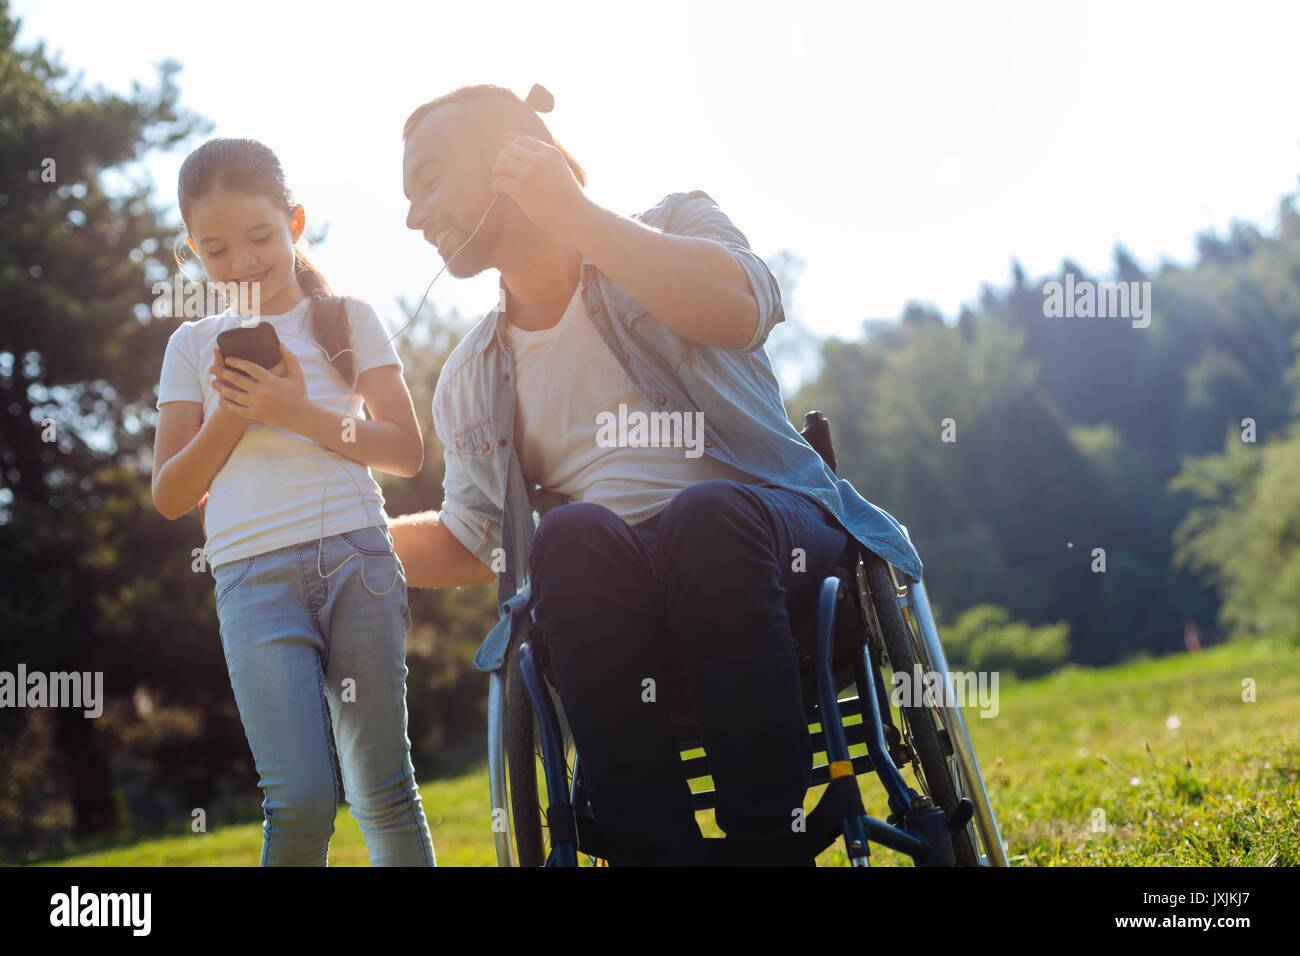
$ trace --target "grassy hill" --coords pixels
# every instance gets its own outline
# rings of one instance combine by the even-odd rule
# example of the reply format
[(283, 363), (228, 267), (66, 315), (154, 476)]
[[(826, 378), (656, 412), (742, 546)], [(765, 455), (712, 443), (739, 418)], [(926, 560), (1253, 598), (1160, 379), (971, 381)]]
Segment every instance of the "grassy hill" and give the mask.
[[(1001, 684), (999, 715), (986, 720), (970, 709), (967, 718), (1013, 865), (1245, 865), (1300, 866), (1300, 645), (1274, 641), (1229, 643), (1197, 654), (1137, 661), (1101, 670), (1068, 669), (1032, 682)], [(429, 782), (421, 790), (440, 866), (495, 866), (485, 766), (460, 777)], [(57, 866), (255, 866), (261, 849), (261, 821), (197, 834), (187, 833), (52, 861)], [(366, 865), (368, 859), (359, 829), (345, 807), (340, 807), (329, 856), (331, 865)], [(863, 788), (868, 812), (882, 819), (886, 814), (883, 791), (868, 777)], [(873, 846), (873, 865), (907, 865), (910, 861), (894, 852)], [(824, 864), (843, 864), (844, 853), (837, 844), (818, 860)], [(707, 835), (718, 835), (710, 814), (700, 814)], [(1255, 701), (1243, 701), (1244, 681), (1253, 682)]]

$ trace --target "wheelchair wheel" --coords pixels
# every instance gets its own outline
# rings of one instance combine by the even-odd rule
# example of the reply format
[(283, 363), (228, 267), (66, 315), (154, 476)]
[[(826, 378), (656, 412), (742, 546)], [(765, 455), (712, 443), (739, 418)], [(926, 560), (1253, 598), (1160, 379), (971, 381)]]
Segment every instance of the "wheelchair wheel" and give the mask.
[[(535, 711), (523, 679), (518, 657), (519, 638), (508, 647), (504, 699), (504, 757), (507, 797), (514, 848), (514, 864), (521, 867), (545, 867), (552, 850), (546, 816), (547, 797), (540, 731)], [(565, 779), (571, 789), (576, 765), (576, 752), (568, 725), (553, 688), (551, 692), (559, 725), (559, 731), (565, 752)], [(600, 865), (595, 857), (587, 857), (593, 865)]]
[(545, 865), (549, 842), (545, 838), (545, 816), (538, 788), (538, 768), (540, 749), (534, 712), (522, 676), (517, 656), (517, 644), (512, 640), (507, 653), (506, 706), (506, 761), (511, 820), (518, 865), (522, 867), (539, 867)]
[[(951, 745), (945, 746), (948, 735), (938, 708), (922, 705), (901, 707), (906, 739), (915, 755), (912, 768), (925, 793), (951, 818), (966, 791), (952, 755)], [(920, 656), (904, 618), (893, 579), (884, 561), (874, 557), (862, 565), (869, 599), (863, 601), (865, 613), (874, 614), (877, 633), (882, 637), (888, 661), (893, 672), (914, 674)], [(954, 855), (958, 866), (979, 866), (982, 857), (973, 835), (973, 825), (969, 822), (953, 839)]]

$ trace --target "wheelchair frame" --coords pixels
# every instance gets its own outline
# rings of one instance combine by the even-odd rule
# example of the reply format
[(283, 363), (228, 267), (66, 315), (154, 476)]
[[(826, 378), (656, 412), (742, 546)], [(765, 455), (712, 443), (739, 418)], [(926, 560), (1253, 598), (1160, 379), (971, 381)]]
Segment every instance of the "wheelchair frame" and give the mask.
[[(810, 786), (829, 785), (803, 823), (813, 856), (843, 837), (850, 865), (867, 866), (871, 841), (909, 855), (917, 865), (1007, 865), (1006, 854), (965, 720), (959, 706), (923, 583), (906, 584), (901, 573), (861, 546), (852, 567), (840, 564), (820, 585), (811, 635), (799, 645), (805, 660), (811, 659), (815, 698), (805, 686), (806, 716), (821, 729), (811, 733), (814, 754), (826, 752), (827, 763), (814, 767)], [(546, 681), (544, 648), (532, 640), (510, 641), (504, 665), (489, 676), (489, 782), (498, 865), (577, 865), (580, 851), (603, 863), (601, 839), (585, 791), (580, 756), (575, 754), (571, 776), (566, 755), (571, 741), (557, 696)], [(887, 662), (895, 672), (912, 673), (914, 666), (943, 676), (942, 700), (901, 707), (904, 732), (895, 727), (882, 673)], [(885, 789), (891, 814), (886, 822), (867, 815), (863, 807), (856, 775), (875, 771)], [(835, 471), (827, 420), (818, 412), (809, 412), (803, 435)], [(551, 848), (543, 851), (534, 748), (539, 741), (547, 790), (546, 825)], [(692, 780), (708, 775), (708, 755), (683, 759), (683, 775)], [(898, 768), (910, 763), (925, 792), (920, 794), (907, 785)], [(691, 795), (696, 811), (715, 806), (712, 790)], [(700, 747), (697, 735), (678, 742), (683, 753)], [(867, 754), (850, 758), (852, 744), (866, 744)], [(837, 699), (850, 682), (857, 696)], [(843, 718), (861, 714), (860, 721), (846, 725)]]

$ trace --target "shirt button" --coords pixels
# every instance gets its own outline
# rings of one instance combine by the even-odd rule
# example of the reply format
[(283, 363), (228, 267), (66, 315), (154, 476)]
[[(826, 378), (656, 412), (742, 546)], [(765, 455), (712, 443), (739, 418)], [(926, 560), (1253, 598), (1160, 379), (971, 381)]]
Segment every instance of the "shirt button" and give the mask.
[(503, 438), (499, 440), (499, 446), (500, 446), (504, 447), (507, 443), (506, 439)]
[(482, 447), (485, 452), (489, 450), (490, 450), (490, 443), (485, 441)]
[(623, 357), (623, 360), (626, 364), (630, 359), (630, 355), (626, 352)]
[(598, 313), (602, 310), (599, 304), (593, 304), (591, 307), (591, 311), (594, 315)]
[(509, 372), (504, 375), (503, 381), (508, 382), (509, 382), (510, 378)]
[(712, 444), (710, 440), (705, 440), (704, 445), (706, 447), (712, 448)]
[(662, 396), (658, 398), (658, 402), (661, 406), (662, 405), (666, 404), (666, 397)]

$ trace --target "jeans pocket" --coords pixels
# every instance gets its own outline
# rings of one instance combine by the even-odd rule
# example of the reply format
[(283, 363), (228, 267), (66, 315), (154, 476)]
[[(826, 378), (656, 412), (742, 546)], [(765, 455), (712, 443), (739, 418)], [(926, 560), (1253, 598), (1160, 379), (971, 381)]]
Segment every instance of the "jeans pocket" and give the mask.
[(357, 553), (367, 556), (390, 556), (395, 554), (389, 537), (386, 531), (377, 526), (373, 526), (355, 531), (341, 533), (338, 537)]
[(245, 580), (252, 569), (255, 559), (254, 555), (238, 561), (230, 562), (219, 567), (213, 569), (216, 588), (216, 600), (219, 601)]

